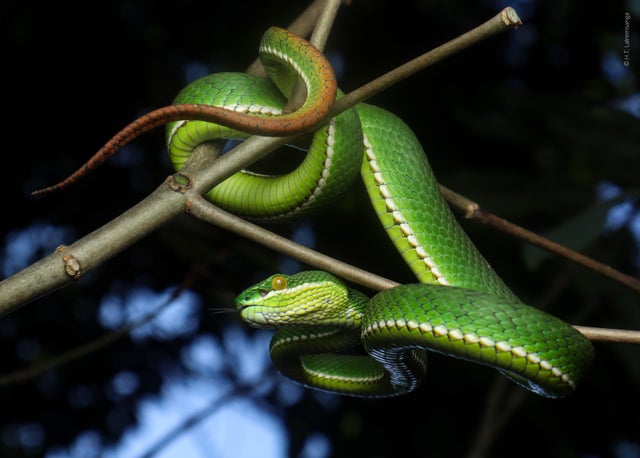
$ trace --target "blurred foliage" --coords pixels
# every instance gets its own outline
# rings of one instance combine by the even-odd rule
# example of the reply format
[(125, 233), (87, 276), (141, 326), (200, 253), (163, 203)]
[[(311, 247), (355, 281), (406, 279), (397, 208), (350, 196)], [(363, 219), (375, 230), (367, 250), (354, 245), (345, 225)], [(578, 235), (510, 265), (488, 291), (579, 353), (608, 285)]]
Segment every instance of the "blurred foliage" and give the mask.
[[(631, 22), (632, 66), (622, 67), (624, 12), (640, 18), (638, 1), (586, 2), (566, 1), (514, 1), (525, 25), (482, 43), (386, 91), (370, 101), (397, 113), (417, 132), (441, 182), (501, 216), (538, 232), (555, 234), (568, 243), (579, 241), (582, 252), (634, 276), (638, 276), (638, 172), (640, 168), (640, 129), (637, 103), (635, 116), (618, 108), (638, 92), (638, 26)], [(96, 3), (66, 2), (4, 2), (0, 7), (4, 83), (3, 128), (5, 210), (1, 233), (8, 247), (9, 236), (39, 223), (68, 227), (67, 235), (50, 239), (28, 259), (11, 260), (26, 263), (101, 226), (140, 200), (170, 173), (160, 131), (147, 135), (75, 187), (43, 199), (29, 199), (28, 192), (62, 178), (81, 163), (121, 127), (146, 110), (168, 104), (194, 71), (241, 71), (255, 57), (260, 36), (269, 25), (286, 26), (304, 7), (306, 2), (210, 2), (187, 0), (166, 5), (148, 0), (113, 0)], [(136, 407), (161, 392), (166, 381), (198, 372), (184, 361), (184, 348), (202, 336), (220, 337), (240, 320), (233, 314), (215, 314), (215, 309), (231, 306), (235, 293), (281, 267), (284, 261), (269, 250), (183, 216), (77, 282), (0, 319), (0, 369), (3, 374), (46, 361), (108, 332), (99, 320), (104, 297), (118, 298), (124, 305), (132, 290), (167, 291), (195, 274), (193, 289), (205, 304), (197, 309), (197, 325), (186, 334), (143, 339), (125, 338), (108, 347), (19, 384), (0, 387), (0, 457), (39, 456), (52, 447), (68, 447), (81, 432), (96, 431), (103, 446), (116, 442), (137, 422)], [(286, 422), (291, 456), (297, 456), (311, 435), (320, 432), (330, 440), (331, 456), (463, 456), (478, 448), (477, 433), (497, 420), (482, 416), (497, 378), (493, 371), (435, 355), (425, 385), (414, 394), (397, 399), (369, 400), (332, 397), (305, 390), (297, 402), (284, 404), (278, 390), (292, 390), (291, 384), (273, 384), (262, 390), (244, 387), (243, 396), (257, 396)], [(579, 390), (565, 401), (547, 401), (507, 385), (505, 393), (520, 396), (519, 404), (494, 437), (485, 437), (490, 456), (552, 457), (615, 456), (621, 445), (640, 443), (640, 413), (632, 406), (640, 385), (640, 347), (598, 343), (596, 363)], [(345, 92), (494, 16), (505, 4), (494, 1), (471, 2), (355, 0), (341, 10), (326, 50), (336, 68)], [(462, 222), (480, 249), (522, 298), (576, 324), (640, 329), (639, 295), (561, 259), (547, 257), (529, 265), (521, 242), (468, 222)], [(337, 207), (311, 221), (317, 249), (403, 283), (413, 280), (378, 225), (360, 183)], [(605, 229), (597, 187), (606, 182), (619, 187), (618, 198), (630, 204), (628, 215), (613, 229)], [(113, 395), (114, 377), (133, 372), (139, 382), (130, 394)], [(230, 350), (222, 374), (210, 374), (241, 383), (234, 371), (235, 353)], [(290, 236), (299, 225), (272, 228)], [(255, 332), (240, 325), (248, 337)]]

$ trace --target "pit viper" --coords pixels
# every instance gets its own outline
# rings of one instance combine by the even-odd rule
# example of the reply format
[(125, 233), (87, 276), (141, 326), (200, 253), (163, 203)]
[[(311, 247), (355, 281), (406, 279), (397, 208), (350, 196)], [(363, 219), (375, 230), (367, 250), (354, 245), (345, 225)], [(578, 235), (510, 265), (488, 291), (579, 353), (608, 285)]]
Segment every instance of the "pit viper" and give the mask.
[[(404, 121), (386, 110), (362, 103), (331, 119), (325, 120), (339, 91), (332, 69), (324, 56), (306, 40), (273, 26), (264, 35), (258, 50), (268, 78), (241, 73), (216, 73), (194, 80), (179, 93), (172, 105), (149, 113), (127, 126), (75, 173), (61, 183), (38, 192), (50, 192), (66, 186), (101, 163), (122, 146), (152, 128), (167, 123), (166, 140), (172, 165), (179, 171), (199, 143), (222, 138), (245, 138), (252, 134), (286, 136), (304, 133), (321, 122), (312, 134), (305, 159), (290, 173), (276, 177), (241, 171), (208, 192), (206, 197), (217, 205), (239, 215), (254, 219), (291, 220), (329, 206), (347, 191), (357, 175), (361, 175), (374, 210), (393, 244), (418, 279), (418, 283), (399, 286), (368, 297), (327, 272), (307, 271), (292, 275), (276, 274), (240, 293), (235, 301), (242, 319), (251, 326), (276, 329), (269, 348), (273, 363), (284, 375), (306, 386), (347, 395), (379, 397), (400, 395), (415, 390), (425, 377), (428, 351), (433, 351), (496, 368), (518, 384), (545, 397), (561, 397), (573, 392), (593, 359), (593, 347), (588, 339), (564, 321), (522, 303), (490, 266), (463, 231), (444, 200), (420, 142)], [(301, 108), (291, 112), (285, 107), (298, 77), (303, 81), (307, 96)]]

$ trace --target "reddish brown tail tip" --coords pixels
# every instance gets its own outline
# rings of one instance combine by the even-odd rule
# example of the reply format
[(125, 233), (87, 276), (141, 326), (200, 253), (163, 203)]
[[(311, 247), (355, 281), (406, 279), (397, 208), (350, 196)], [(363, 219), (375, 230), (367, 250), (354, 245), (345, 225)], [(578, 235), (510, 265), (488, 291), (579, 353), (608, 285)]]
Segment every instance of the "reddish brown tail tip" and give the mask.
[(31, 192), (31, 196), (39, 196), (52, 193), (59, 190), (59, 186), (58, 185), (55, 185), (44, 188), (38, 189), (34, 191)]

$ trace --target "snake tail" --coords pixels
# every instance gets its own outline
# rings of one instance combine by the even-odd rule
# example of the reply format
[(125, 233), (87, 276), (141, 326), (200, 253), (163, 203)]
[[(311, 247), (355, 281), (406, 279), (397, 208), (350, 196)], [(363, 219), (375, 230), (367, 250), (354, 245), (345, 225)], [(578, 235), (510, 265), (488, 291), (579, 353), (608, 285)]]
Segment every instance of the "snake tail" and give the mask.
[[(202, 120), (242, 129), (245, 133), (272, 136), (288, 136), (305, 132), (314, 127), (327, 116), (334, 103), (337, 93), (337, 83), (331, 66), (322, 53), (309, 42), (281, 28), (271, 27), (263, 35), (259, 49), (259, 56), (265, 69), (275, 80), (279, 81), (279, 86), (286, 94), (290, 92), (297, 77), (301, 78), (305, 84), (308, 96), (300, 108), (290, 113), (281, 113), (276, 117), (258, 117), (251, 114), (253, 107), (249, 105), (241, 109), (237, 106), (233, 108), (208, 105), (203, 102), (174, 104), (153, 110), (141, 116), (123, 128), (102, 147), (81, 167), (59, 183), (34, 191), (31, 195), (40, 195), (58, 191), (74, 183), (101, 165), (124, 146), (148, 131), (173, 121), (188, 120)], [(233, 92), (233, 87), (227, 86), (224, 90), (228, 93)], [(296, 55), (295, 60), (290, 57)]]

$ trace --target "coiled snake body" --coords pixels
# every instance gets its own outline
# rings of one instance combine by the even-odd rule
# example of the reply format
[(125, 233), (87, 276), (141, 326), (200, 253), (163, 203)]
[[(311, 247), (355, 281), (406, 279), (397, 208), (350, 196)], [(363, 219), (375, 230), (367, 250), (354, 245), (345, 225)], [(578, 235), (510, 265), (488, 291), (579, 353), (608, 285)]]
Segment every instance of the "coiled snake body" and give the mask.
[[(238, 295), (236, 303), (244, 320), (253, 326), (277, 328), (270, 349), (272, 359), (281, 372), (304, 385), (345, 394), (365, 396), (391, 396), (413, 391), (425, 376), (427, 349), (494, 367), (525, 388), (547, 397), (561, 397), (573, 391), (594, 356), (590, 341), (568, 324), (546, 313), (523, 304), (505, 284), (479, 253), (453, 216), (441, 195), (422, 148), (412, 132), (399, 118), (379, 108), (362, 104), (357, 107), (364, 137), (361, 173), (372, 203), (391, 240), (421, 283), (400, 286), (379, 293), (370, 299), (346, 286), (338, 279), (324, 272), (312, 271), (289, 276), (277, 274)], [(364, 346), (368, 356), (335, 354), (358, 345)]]
[[(309, 387), (358, 396), (393, 396), (414, 390), (425, 376), (428, 349), (494, 367), (527, 389), (546, 397), (561, 397), (573, 391), (594, 356), (590, 341), (567, 323), (522, 303), (486, 262), (458, 224), (441, 195), (421, 145), (407, 125), (390, 112), (361, 103), (329, 121), (314, 132), (309, 151), (301, 165), (287, 175), (274, 178), (241, 171), (206, 194), (216, 204), (235, 213), (254, 218), (291, 219), (337, 200), (360, 172), (375, 210), (390, 239), (420, 282), (383, 291), (370, 299), (326, 272), (310, 271), (292, 275), (277, 274), (241, 292), (235, 301), (243, 320), (252, 326), (276, 328), (270, 349), (273, 362), (283, 374)], [(250, 134), (291, 135), (305, 131), (326, 116), (338, 91), (332, 69), (320, 52), (303, 39), (275, 27), (265, 32), (259, 52), (270, 79), (238, 73), (218, 73), (196, 80), (180, 92), (172, 106), (149, 113), (125, 128), (80, 170), (61, 183), (40, 192), (59, 189), (99, 164), (124, 144), (149, 129), (168, 122), (166, 137), (171, 160), (178, 171), (198, 144), (218, 138), (244, 138)], [(298, 76), (305, 84), (308, 100), (294, 113), (282, 113)], [(347, 352), (355, 347), (366, 350), (365, 355)]]

